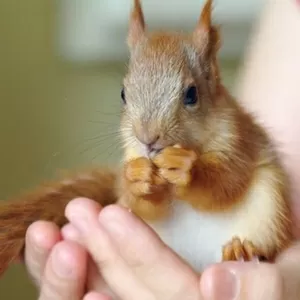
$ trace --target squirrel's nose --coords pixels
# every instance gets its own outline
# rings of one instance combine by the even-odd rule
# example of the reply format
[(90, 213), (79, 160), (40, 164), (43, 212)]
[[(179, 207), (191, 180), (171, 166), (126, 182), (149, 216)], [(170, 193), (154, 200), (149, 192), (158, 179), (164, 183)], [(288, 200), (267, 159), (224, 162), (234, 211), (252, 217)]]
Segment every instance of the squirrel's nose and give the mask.
[(155, 145), (156, 143), (159, 139), (160, 138), (158, 134), (152, 133), (147, 130), (136, 130), (136, 136), (139, 141), (146, 146), (148, 152), (150, 152), (154, 150), (156, 150)]
[(138, 138), (142, 144), (143, 143), (146, 146), (149, 151), (151, 151), (153, 149), (155, 144), (158, 140), (159, 139), (159, 135), (152, 135), (152, 136), (148, 134), (145, 134), (141, 136), (138, 136)]

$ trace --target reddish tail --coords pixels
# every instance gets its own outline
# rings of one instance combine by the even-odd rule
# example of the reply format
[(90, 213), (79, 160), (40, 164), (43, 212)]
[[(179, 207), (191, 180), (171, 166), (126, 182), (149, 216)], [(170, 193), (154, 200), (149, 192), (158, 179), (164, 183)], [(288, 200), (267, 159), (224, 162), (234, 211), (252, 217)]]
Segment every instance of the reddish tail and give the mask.
[(0, 276), (3, 274), (12, 262), (22, 255), (25, 242), (25, 235), (28, 227), (34, 222), (40, 220), (51, 221), (61, 227), (66, 223), (64, 212), (65, 208), (69, 201), (77, 197), (86, 197), (95, 200), (103, 206), (110, 204), (115, 203), (117, 198), (114, 187), (115, 187), (116, 178), (115, 174), (108, 170), (93, 170), (91, 171), (77, 174), (63, 179), (59, 181), (42, 186), (37, 190), (23, 196), (19, 200), (11, 201), (0, 206)]

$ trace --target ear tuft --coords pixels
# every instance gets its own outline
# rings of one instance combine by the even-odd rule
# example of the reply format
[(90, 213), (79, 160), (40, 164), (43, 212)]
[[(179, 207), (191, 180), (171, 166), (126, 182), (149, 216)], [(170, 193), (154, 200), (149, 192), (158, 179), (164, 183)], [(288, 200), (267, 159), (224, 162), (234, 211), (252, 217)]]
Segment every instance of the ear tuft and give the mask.
[(204, 6), (198, 22), (199, 23), (198, 26), (200, 25), (202, 27), (208, 30), (209, 30), (211, 26), (211, 22), (212, 4), (212, 0), (207, 0)]
[(219, 29), (212, 25), (212, 12), (213, 0), (207, 0), (204, 6), (196, 27), (193, 33), (193, 40), (200, 53), (206, 56), (211, 54), (212, 52), (216, 52), (220, 46), (220, 40)]
[(127, 41), (129, 47), (132, 48), (137, 44), (144, 35), (145, 29), (145, 24), (144, 17), (141, 5), (140, 0), (134, 0), (134, 6), (132, 11), (131, 14), (129, 22), (129, 27)]

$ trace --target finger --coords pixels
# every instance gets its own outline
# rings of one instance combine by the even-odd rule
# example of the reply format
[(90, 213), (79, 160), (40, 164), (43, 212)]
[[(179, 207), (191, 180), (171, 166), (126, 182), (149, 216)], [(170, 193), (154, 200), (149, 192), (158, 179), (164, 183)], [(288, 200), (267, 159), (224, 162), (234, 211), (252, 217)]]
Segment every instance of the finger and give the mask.
[(87, 253), (79, 244), (66, 241), (62, 241), (55, 245), (46, 264), (45, 270), (43, 277), (39, 299), (40, 300), (63, 300), (68, 299), (77, 300), (81, 300), (83, 296), (86, 276)]
[(123, 258), (134, 272), (138, 278), (142, 280), (148, 288), (156, 293), (156, 298), (161, 299), (187, 299), (187, 291), (191, 294), (188, 295), (191, 299), (198, 299), (199, 292), (198, 283), (198, 275), (161, 241), (155, 233), (138, 218), (121, 207), (117, 206), (108, 206), (101, 211), (99, 219), (102, 225), (109, 233), (115, 244), (118, 248)]
[(263, 300), (267, 299), (272, 300), (277, 300), (288, 299), (286, 298), (282, 298), (283, 288), (283, 283), (281, 275), (275, 265), (267, 264), (248, 263), (230, 262), (228, 263), (223, 263), (215, 265), (206, 270), (201, 276), (200, 287), (204, 299), (215, 300), (223, 299), (226, 300)]
[(68, 204), (66, 208), (66, 216), (69, 220), (76, 228), (80, 233), (82, 238), (82, 242), (89, 252), (96, 264), (98, 269), (107, 283), (111, 288), (120, 298), (125, 300), (144, 299), (151, 299), (148, 291), (141, 285), (139, 281), (128, 267), (122, 258), (118, 250), (113, 243), (108, 234), (100, 224), (98, 219), (100, 208), (96, 203), (88, 199), (75, 199)]
[[(87, 285), (87, 290), (94, 290), (100, 292), (102, 292), (108, 290), (107, 284), (106, 284), (95, 263), (91, 258), (92, 257), (88, 257), (87, 276), (87, 280), (86, 287)], [(62, 231), (62, 235), (64, 239), (76, 242), (82, 245), (85, 245), (82, 241), (82, 239), (78, 230), (70, 223), (64, 226), (61, 231)], [(110, 295), (109, 291), (106, 295)]]
[(38, 221), (29, 226), (26, 234), (25, 241), (25, 252), (24, 256), (26, 267), (30, 275), (33, 279), (36, 284), (39, 285), (44, 269), (46, 262), (51, 251), (55, 244), (59, 242), (61, 238), (60, 232), (58, 227), (54, 224), (49, 222), (43, 221)]
[(104, 294), (96, 293), (98, 292), (92, 292), (88, 293), (88, 294), (84, 296), (83, 300), (112, 300), (112, 298)]
[(276, 263), (283, 277), (284, 287), (284, 299), (289, 299), (294, 300), (299, 299), (300, 291), (300, 242), (286, 251), (278, 258)]

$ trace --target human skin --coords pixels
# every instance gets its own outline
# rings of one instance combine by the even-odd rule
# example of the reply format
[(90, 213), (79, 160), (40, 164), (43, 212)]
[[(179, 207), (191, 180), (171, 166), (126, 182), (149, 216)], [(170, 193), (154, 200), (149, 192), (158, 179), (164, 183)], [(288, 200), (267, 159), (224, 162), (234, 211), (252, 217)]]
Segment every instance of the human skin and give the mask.
[[(126, 299), (205, 299), (249, 299), (292, 300), (300, 298), (300, 246), (293, 247), (281, 255), (275, 264), (231, 263), (223, 263), (212, 266), (205, 271), (200, 279), (198, 275), (169, 249), (165, 247), (154, 233), (142, 222), (130, 213), (114, 206), (103, 209), (88, 199), (74, 199), (67, 208), (66, 215), (70, 222), (61, 232), (52, 224), (44, 222), (37, 222), (30, 227), (27, 233), (25, 260), (29, 272), (35, 279), (41, 290), (40, 300), (54, 299), (51, 293), (56, 293), (54, 298), (58, 300), (72, 299), (101, 300), (105, 296), (102, 287), (102, 276), (106, 279), (114, 291)], [(300, 110), (299, 92), (300, 64), (300, 39), (296, 37), (300, 31), (300, 7), (297, 1), (268, 0), (245, 58), (245, 64), (242, 68), (237, 86), (237, 96), (248, 109), (254, 112), (270, 131), (282, 154), (283, 161), (291, 177), (292, 183), (295, 232), (300, 237), (300, 204), (298, 199), (300, 194), (300, 119), (298, 115)], [(63, 263), (52, 264), (52, 256), (63, 251), (65, 260), (73, 271), (63, 280), (58, 280), (52, 268), (63, 267)], [(87, 252), (91, 253), (99, 270), (94, 265), (91, 269), (86, 268), (88, 257)], [(82, 284), (86, 279), (94, 293), (85, 295)], [(83, 229), (84, 220), (88, 220), (89, 232)], [(120, 228), (128, 228), (129, 231), (120, 233)], [(151, 277), (149, 273), (149, 265), (151, 261)], [(108, 227), (115, 220), (115, 226)], [(107, 217), (111, 222), (103, 222)], [(71, 279), (78, 284), (71, 284)], [(118, 249), (122, 249), (121, 257)]]
[[(99, 300), (106, 296), (102, 286), (103, 277), (113, 290), (122, 300), (159, 299), (223, 300), (232, 299), (262, 300), (266, 299), (275, 300), (295, 300), (299, 298), (300, 290), (300, 246), (295, 246), (280, 256), (275, 264), (241, 263), (237, 262), (216, 264), (205, 271), (201, 278), (173, 252), (165, 246), (153, 231), (137, 217), (121, 207), (115, 206), (110, 206), (103, 209), (96, 203), (89, 199), (75, 199), (67, 206), (66, 215), (70, 222), (61, 232), (63, 239), (60, 243), (60, 230), (51, 227), (52, 223), (38, 222), (29, 227), (27, 238), (35, 238), (40, 234), (38, 241), (42, 241), (47, 231), (53, 235), (47, 235), (48, 251), (44, 251), (45, 247), (35, 248), (39, 243), (28, 243), (25, 253), (25, 259), (30, 272), (37, 281), (41, 291), (40, 300), (56, 299), (60, 300), (69, 299), (88, 299), (92, 296)], [(78, 267), (86, 264), (87, 255), (86, 248), (96, 263), (88, 273), (84, 273), (84, 269)], [(81, 288), (84, 275), (90, 290), (97, 293), (85, 295)], [(61, 251), (63, 259), (55, 262), (52, 257)], [(58, 273), (53, 270), (63, 268), (63, 272)], [(33, 264), (36, 260), (45, 262), (41, 264)]]
[(290, 175), (292, 183), (293, 203), (293, 210), (295, 214), (295, 232), (300, 238), (300, 202), (299, 204), (300, 186), (299, 182), (300, 174), (300, 120), (299, 116), (300, 106), (299, 77), (300, 79), (300, 39), (298, 38), (300, 33), (300, 0), (294, 0), (285, 1), (277, 0), (268, 0), (263, 14), (254, 31), (253, 36), (248, 48), (239, 76), (240, 80), (237, 83), (236, 93), (242, 104), (249, 110), (253, 112), (269, 131), (275, 142), (282, 156), (282, 160)]

